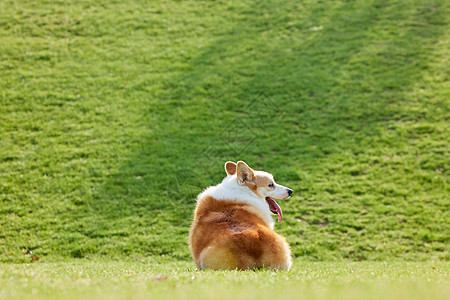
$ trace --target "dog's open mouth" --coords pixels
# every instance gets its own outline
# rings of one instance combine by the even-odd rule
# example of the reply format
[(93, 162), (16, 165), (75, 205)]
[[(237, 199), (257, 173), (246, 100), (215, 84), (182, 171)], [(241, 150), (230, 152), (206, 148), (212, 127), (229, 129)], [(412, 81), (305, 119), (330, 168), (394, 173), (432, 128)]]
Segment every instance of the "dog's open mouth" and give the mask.
[(279, 216), (278, 218), (278, 222), (280, 222), (282, 219), (282, 212), (281, 208), (277, 203), (276, 201), (269, 197), (266, 197), (265, 199), (269, 206), (270, 210), (273, 214), (275, 214)]

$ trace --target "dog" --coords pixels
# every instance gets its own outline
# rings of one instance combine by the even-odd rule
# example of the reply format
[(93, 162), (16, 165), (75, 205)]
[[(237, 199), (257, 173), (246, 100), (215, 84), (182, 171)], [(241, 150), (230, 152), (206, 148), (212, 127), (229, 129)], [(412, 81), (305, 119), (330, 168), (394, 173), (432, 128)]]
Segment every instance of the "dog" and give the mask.
[(264, 268), (275, 270), (289, 270), (292, 264), (290, 247), (285, 238), (274, 231), (274, 221), (271, 214), (278, 214), (278, 222), (282, 221), (282, 210), (275, 200), (283, 200), (289, 198), (293, 190), (275, 183), (272, 175), (263, 171), (253, 171), (244, 161), (232, 162), (228, 161), (224, 164), (227, 175), (219, 185), (209, 187), (199, 194), (194, 212), (194, 219), (189, 232), (189, 244), (192, 255), (197, 266), (200, 270), (211, 269), (215, 270), (228, 269), (248, 270)]

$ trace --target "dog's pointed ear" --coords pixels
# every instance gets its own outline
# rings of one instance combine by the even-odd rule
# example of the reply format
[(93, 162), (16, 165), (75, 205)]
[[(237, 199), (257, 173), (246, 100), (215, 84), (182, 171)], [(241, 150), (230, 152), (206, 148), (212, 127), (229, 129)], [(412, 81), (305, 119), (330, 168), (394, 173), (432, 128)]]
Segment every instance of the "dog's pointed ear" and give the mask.
[(225, 164), (225, 170), (228, 176), (229, 175), (234, 175), (236, 172), (237, 167), (236, 163), (229, 161), (228, 160)]
[(241, 161), (240, 160), (237, 164), (236, 169), (237, 167), (236, 173), (237, 171), (237, 177), (238, 183), (242, 185), (243, 184), (249, 182), (253, 182), (255, 176), (253, 171), (245, 162)]

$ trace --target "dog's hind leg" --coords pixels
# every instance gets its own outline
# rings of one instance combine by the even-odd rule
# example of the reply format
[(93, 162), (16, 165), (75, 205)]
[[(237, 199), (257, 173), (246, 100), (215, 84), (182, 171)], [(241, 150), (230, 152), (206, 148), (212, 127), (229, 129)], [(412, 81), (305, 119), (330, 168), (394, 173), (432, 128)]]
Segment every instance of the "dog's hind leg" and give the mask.
[(209, 269), (217, 270), (222, 269), (230, 269), (228, 270), (236, 269), (238, 265), (236, 256), (230, 248), (216, 245), (211, 245), (213, 246), (209, 246), (202, 251), (199, 256), (199, 266), (202, 270)]

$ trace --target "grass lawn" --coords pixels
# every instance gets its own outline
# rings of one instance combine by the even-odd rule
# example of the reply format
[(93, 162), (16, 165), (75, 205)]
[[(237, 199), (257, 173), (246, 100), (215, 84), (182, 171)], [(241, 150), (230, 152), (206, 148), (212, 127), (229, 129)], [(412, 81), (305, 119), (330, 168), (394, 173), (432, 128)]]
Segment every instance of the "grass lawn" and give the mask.
[(225, 271), (219, 272), (194, 270), (191, 263), (178, 262), (142, 261), (110, 261), (106, 262), (78, 261), (59, 263), (25, 264), (0, 264), (0, 299), (170, 299), (347, 299), (447, 299), (450, 291), (449, 268), (448, 263), (362, 262), (295, 262), (291, 272), (275, 272), (263, 270), (255, 271)]
[[(449, 74), (450, 66), (450, 7), (446, 0), (260, 1), (23, 1), (1, 0), (0, 5), (0, 227), (1, 297), (18, 299), (62, 295), (72, 298), (85, 293), (127, 298), (135, 291), (140, 295), (173, 295), (190, 298), (205, 293), (216, 297), (303, 296), (308, 299), (339, 298), (397, 298), (443, 298), (448, 292), (448, 263), (450, 256), (449, 144), (450, 94)], [(223, 163), (228, 160), (245, 160), (251, 167), (272, 172), (279, 183), (295, 190), (290, 200), (280, 203), (285, 217), (275, 228), (291, 245), (296, 262), (292, 273), (252, 272), (194, 272), (187, 244), (187, 235), (197, 194), (224, 178)]]

